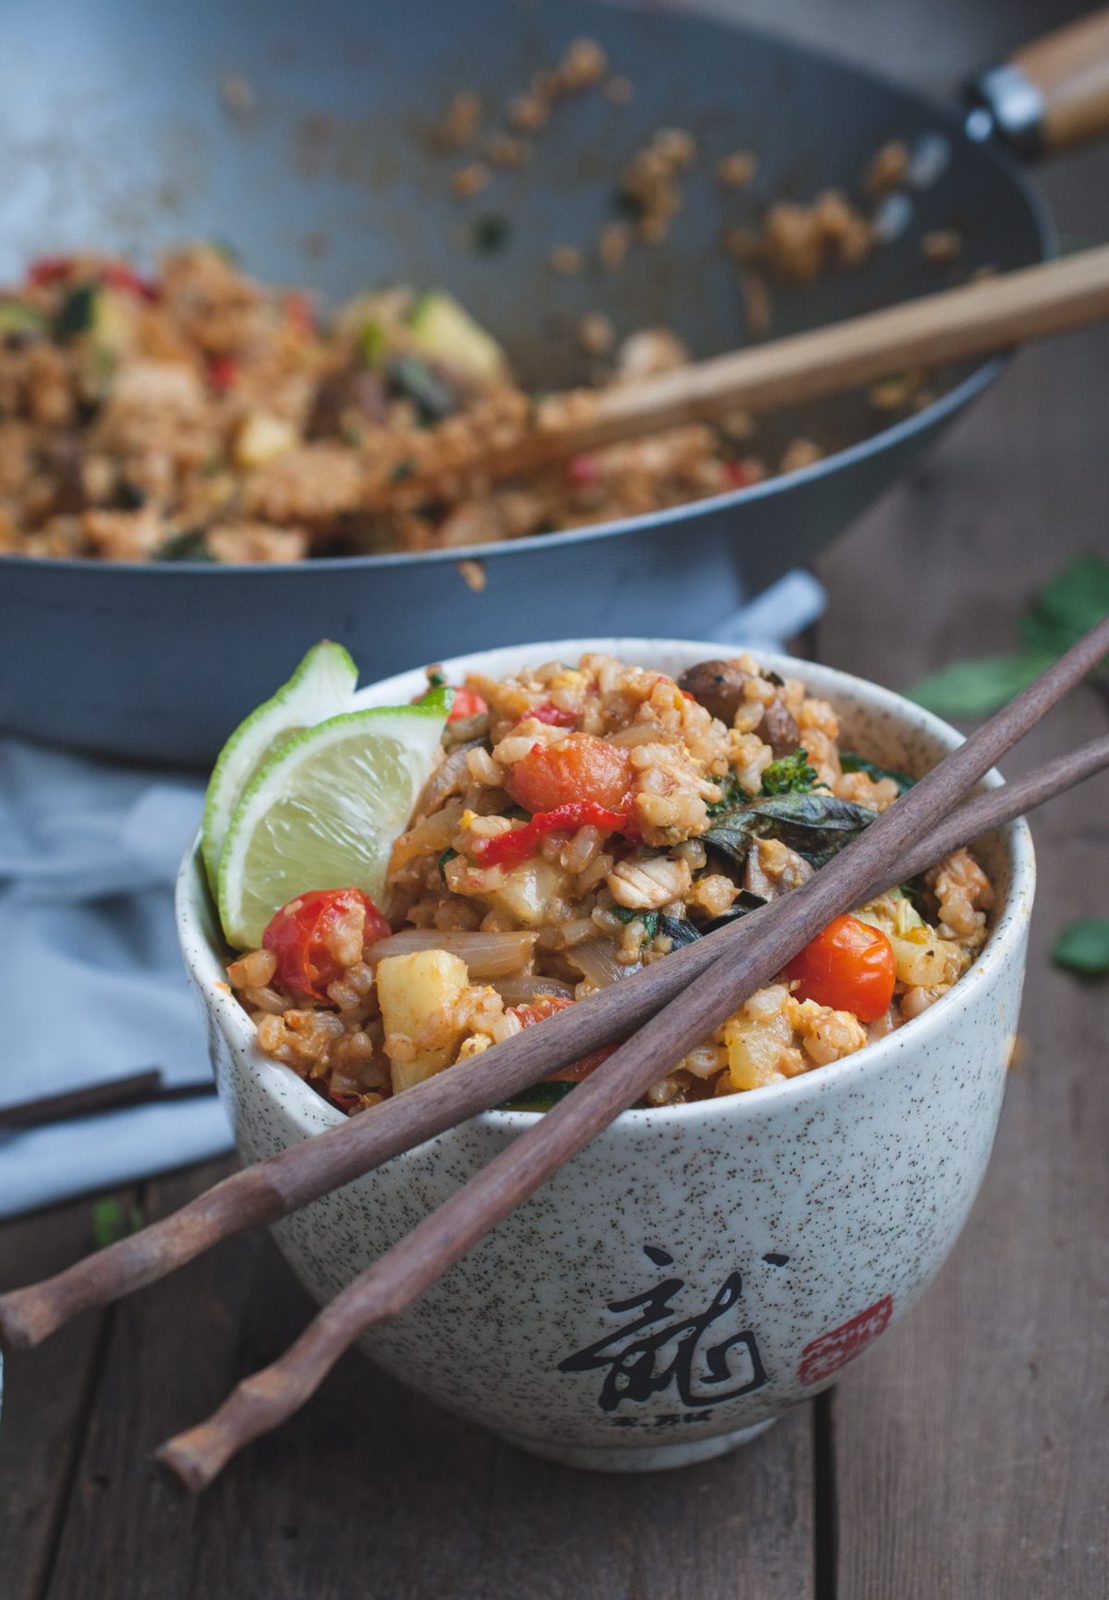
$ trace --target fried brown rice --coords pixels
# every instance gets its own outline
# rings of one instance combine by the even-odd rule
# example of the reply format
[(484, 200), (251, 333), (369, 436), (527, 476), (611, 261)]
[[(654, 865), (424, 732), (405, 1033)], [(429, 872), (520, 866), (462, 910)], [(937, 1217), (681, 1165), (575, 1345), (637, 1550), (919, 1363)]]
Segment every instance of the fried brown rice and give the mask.
[[(282, 981), (280, 939), (237, 958), (228, 967), (231, 983), (257, 1024), (259, 1045), (348, 1112), (364, 1109), (438, 1071), (449, 1069), (703, 933), (800, 885), (911, 782), (842, 749), (836, 713), (797, 681), (762, 671), (751, 657), (703, 663), (674, 678), (589, 653), (574, 665), (556, 661), (500, 679), (474, 674), (461, 687), (440, 759), (391, 855), (382, 921), (372, 904), (345, 903), (325, 934), (327, 978), (311, 994)], [(643, 1103), (658, 1106), (750, 1090), (834, 1063), (917, 1016), (957, 982), (986, 939), (992, 885), (973, 855), (959, 849), (918, 880), (879, 897), (830, 929), (654, 1086)], [(804, 958), (835, 931), (870, 944), (885, 963), (885, 989), (844, 968), (831, 987)], [(597, 1064), (593, 1057), (519, 1102), (541, 1110)], [(291, 927), (305, 906), (298, 900), (275, 917)]]

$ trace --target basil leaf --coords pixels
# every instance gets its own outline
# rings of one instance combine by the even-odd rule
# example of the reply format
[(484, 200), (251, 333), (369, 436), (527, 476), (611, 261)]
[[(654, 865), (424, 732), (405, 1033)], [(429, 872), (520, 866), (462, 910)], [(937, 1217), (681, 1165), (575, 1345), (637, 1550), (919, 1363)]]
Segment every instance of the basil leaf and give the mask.
[(416, 403), (422, 422), (431, 423), (442, 419), (458, 409), (458, 397), (429, 364), (414, 356), (404, 355), (392, 359), (388, 365), (388, 377), (391, 384)]
[(438, 859), (438, 866), (439, 874), (442, 882), (446, 887), (446, 882), (445, 869), (448, 862), (460, 853), (452, 847), (449, 847), (442, 852)]
[(972, 718), (993, 712), (1016, 694), (1109, 612), (1109, 563), (1099, 554), (1085, 554), (1070, 562), (1036, 594), (1018, 621), (1017, 628), (1022, 648), (1020, 652), (955, 663), (921, 681), (907, 691), (908, 697), (938, 714)]
[(117, 1198), (108, 1196), (94, 1202), (92, 1209), (92, 1230), (94, 1246), (101, 1250), (145, 1226), (145, 1218), (142, 1208), (134, 1204), (126, 1210)]
[(540, 1081), (500, 1104), (502, 1109), (517, 1109), (542, 1112), (550, 1109), (575, 1088), (578, 1084), (573, 1081)]
[(671, 940), (672, 945), (675, 949), (692, 942), (760, 908), (767, 903), (762, 897), (748, 890), (741, 890), (733, 904), (727, 911), (699, 927), (686, 919), (679, 919), (666, 915), (660, 916), (658, 930)]
[(155, 559), (166, 562), (188, 562), (213, 564), (215, 560), (207, 547), (205, 529), (200, 528), (186, 530), (168, 538), (158, 550)]
[(993, 656), (972, 661), (956, 662), (919, 681), (905, 692), (908, 698), (939, 715), (972, 718), (989, 714), (1002, 706), (1035, 679), (1054, 658), (1049, 654), (1037, 652), (1029, 654)]
[(830, 795), (815, 793), (790, 793), (751, 801), (714, 819), (712, 827), (700, 836), (703, 843), (712, 846), (738, 866), (743, 867), (752, 844), (759, 838), (776, 838), (817, 868), (822, 867), (842, 848), (875, 820), (877, 813)]
[(1060, 655), (1109, 613), (1109, 562), (1099, 555), (1087, 554), (1078, 557), (1059, 572), (1034, 598), (1028, 611), (1018, 622), (1019, 635), (1026, 650)]
[(734, 772), (730, 772), (721, 782), (723, 793), (721, 800), (707, 805), (707, 813), (709, 817), (716, 817), (728, 812), (752, 798), (742, 786)]
[(840, 765), (844, 772), (862, 772), (876, 781), (891, 779), (897, 784), (899, 795), (905, 793), (914, 786), (916, 780), (899, 770), (885, 768), (853, 752), (842, 752), (840, 756)]
[(1053, 961), (1061, 967), (1090, 976), (1109, 974), (1109, 918), (1074, 921), (1064, 927), (1057, 939), (1052, 952)]
[(739, 894), (729, 909), (704, 925), (701, 930), (701, 934), (708, 934), (759, 909), (767, 903), (763, 897), (751, 891), (744, 889)]
[(702, 936), (699, 929), (686, 919), (681, 919), (666, 915), (661, 915), (659, 921), (658, 931), (670, 939), (673, 948), (676, 949), (696, 941)]
[(66, 340), (90, 331), (94, 326), (99, 297), (98, 285), (92, 284), (82, 284), (71, 290), (62, 304), (54, 323), (54, 332), (59, 339)]
[(471, 242), (474, 250), (482, 254), (493, 254), (503, 249), (508, 244), (511, 234), (511, 224), (507, 218), (495, 213), (488, 213), (476, 218), (471, 227)]

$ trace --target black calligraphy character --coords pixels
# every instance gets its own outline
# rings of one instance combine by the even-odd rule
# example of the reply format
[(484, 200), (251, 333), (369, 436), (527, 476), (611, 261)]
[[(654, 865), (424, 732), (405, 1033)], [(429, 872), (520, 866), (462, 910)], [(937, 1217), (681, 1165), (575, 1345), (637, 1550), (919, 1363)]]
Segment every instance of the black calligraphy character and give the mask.
[[(640, 1295), (607, 1305), (615, 1314), (642, 1312), (623, 1327), (560, 1363), (559, 1370), (570, 1373), (608, 1368), (599, 1398), (600, 1408), (611, 1412), (622, 1400), (643, 1401), (675, 1384), (680, 1401), (689, 1409), (733, 1400), (763, 1387), (768, 1381), (753, 1332), (748, 1329), (706, 1346), (702, 1342), (709, 1330), (739, 1302), (742, 1290), (741, 1274), (731, 1273), (704, 1312), (686, 1318), (676, 1314), (672, 1299), (684, 1286), (684, 1279), (670, 1278)], [(735, 1385), (731, 1354), (743, 1349), (750, 1376)], [(662, 1251), (649, 1251), (653, 1260), (667, 1259)], [(698, 1379), (696, 1365), (699, 1356), (704, 1376)]]

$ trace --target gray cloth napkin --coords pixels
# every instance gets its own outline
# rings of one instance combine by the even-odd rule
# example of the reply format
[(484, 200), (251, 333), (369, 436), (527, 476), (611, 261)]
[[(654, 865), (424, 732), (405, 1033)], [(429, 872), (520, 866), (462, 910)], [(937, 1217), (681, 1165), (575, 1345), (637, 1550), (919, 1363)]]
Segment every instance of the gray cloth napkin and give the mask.
[[(178, 863), (200, 821), (203, 784), (199, 779), (147, 772), (11, 740), (0, 740), (0, 960), (5, 992), (3, 1043), (0, 1047), (0, 1107), (87, 1087), (155, 1066), (171, 1086), (209, 1080), (203, 1021), (184, 977), (173, 921), (172, 886)], [(24, 1132), (0, 1132), (0, 1218), (201, 1159), (231, 1147), (230, 1128), (215, 1099), (198, 1099), (103, 1113)], [(808, 574), (796, 571), (783, 578), (717, 634), (722, 643), (776, 646), (815, 619), (823, 609), (823, 590)]]
[[(90, 1086), (156, 1065), (171, 1086), (210, 1079), (200, 1015), (184, 980), (173, 923), (171, 887), (178, 863), (200, 819), (203, 784), (194, 778), (176, 780), (6, 739), (0, 742), (0, 935), (5, 988), (5, 1040), (0, 1052), (0, 1107)], [(230, 1147), (230, 1130), (218, 1101), (201, 1099), (96, 1115), (23, 1132), (0, 1132), (0, 1216), (12, 1215), (59, 1199), (202, 1158)]]

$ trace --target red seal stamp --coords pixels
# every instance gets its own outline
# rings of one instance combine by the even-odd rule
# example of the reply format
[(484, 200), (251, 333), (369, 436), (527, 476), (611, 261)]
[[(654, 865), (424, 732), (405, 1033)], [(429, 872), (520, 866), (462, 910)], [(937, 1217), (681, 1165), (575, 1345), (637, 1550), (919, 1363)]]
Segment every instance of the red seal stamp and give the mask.
[(893, 1296), (889, 1293), (844, 1324), (819, 1336), (803, 1349), (799, 1370), (799, 1381), (805, 1385), (810, 1385), (824, 1380), (846, 1365), (885, 1330), (892, 1316)]

